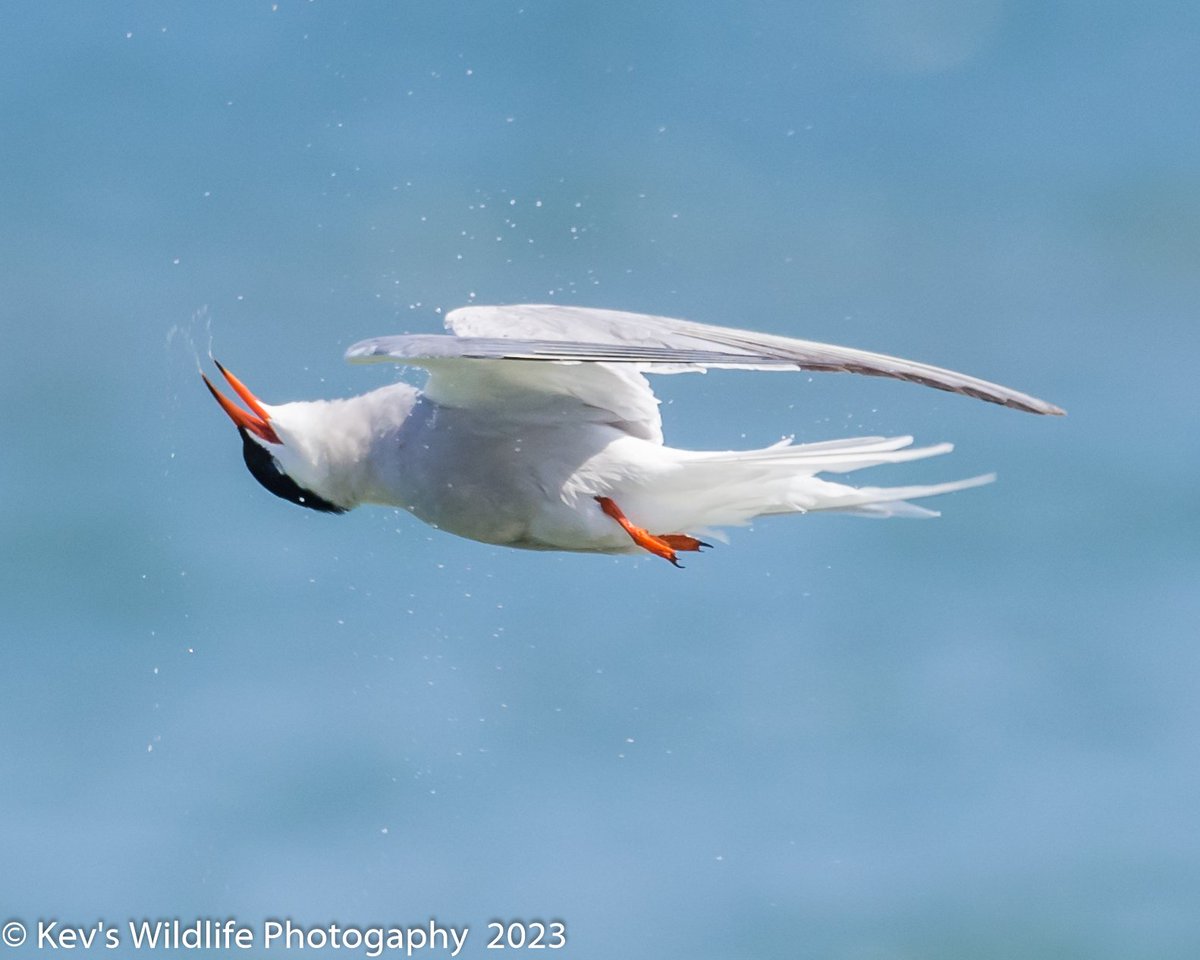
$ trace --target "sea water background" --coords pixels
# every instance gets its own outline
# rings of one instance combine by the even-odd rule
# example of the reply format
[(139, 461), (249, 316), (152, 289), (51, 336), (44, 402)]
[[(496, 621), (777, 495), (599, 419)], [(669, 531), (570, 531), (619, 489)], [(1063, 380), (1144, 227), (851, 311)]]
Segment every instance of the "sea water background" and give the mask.
[[(339, 2), (10, 4), (0, 36), (0, 245), (3, 261), (0, 913), (26, 920), (290, 916), (303, 924), (470, 923), (475, 957), (489, 918), (564, 918), (574, 957), (1187, 957), (1200, 951), (1200, 593), (1196, 355), (1200, 346), (1200, 9), (1184, 4), (965, 2), (343, 3)], [(658, 560), (522, 553), (457, 540), (378, 508), (332, 519), (274, 500), (245, 474), (235, 435), (196, 377), (196, 355), (212, 350), (267, 400), (346, 396), (386, 382), (392, 371), (344, 367), (339, 353), (358, 337), (440, 327), (439, 311), (470, 302), (568, 302), (663, 313), (891, 351), (995, 378), (1065, 405), (1067, 420), (1036, 418), (903, 384), (834, 376), (725, 374), (657, 379), (673, 443), (718, 448), (898, 431), (960, 446), (943, 460), (874, 473), (869, 482), (948, 479), (998, 469), (997, 485), (943, 499), (940, 521), (876, 523), (834, 516), (763, 521), (677, 572)]]

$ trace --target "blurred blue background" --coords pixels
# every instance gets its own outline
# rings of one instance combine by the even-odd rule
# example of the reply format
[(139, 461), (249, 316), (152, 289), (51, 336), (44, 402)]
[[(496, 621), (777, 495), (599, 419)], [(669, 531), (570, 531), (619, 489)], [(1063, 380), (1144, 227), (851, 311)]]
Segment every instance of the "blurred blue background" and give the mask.
[[(1200, 9), (1191, 4), (927, 0), (641, 2), (264, 3), (9, 4), (0, 41), (2, 628), (0, 684), (0, 914), (88, 923), (147, 916), (292, 917), (303, 924), (469, 923), (473, 958), (493, 917), (566, 920), (572, 957), (794, 958), (1195, 957), (1200, 949), (1200, 600), (1196, 355), (1200, 350)], [(718, 448), (885, 432), (959, 444), (952, 457), (859, 475), (863, 482), (925, 482), (998, 470), (997, 485), (940, 499), (941, 520), (876, 523), (838, 516), (768, 519), (677, 571), (658, 560), (521, 553), (458, 540), (379, 508), (337, 518), (301, 511), (261, 490), (242, 467), (238, 439), (195, 375), (209, 348), (268, 402), (347, 395), (385, 383), (392, 370), (347, 368), (340, 351), (362, 336), (440, 329), (441, 312), (469, 302), (570, 302), (666, 314), (895, 352), (995, 379), (1066, 406), (1067, 420), (1037, 418), (907, 385), (843, 376), (723, 374), (657, 379), (670, 443)]]

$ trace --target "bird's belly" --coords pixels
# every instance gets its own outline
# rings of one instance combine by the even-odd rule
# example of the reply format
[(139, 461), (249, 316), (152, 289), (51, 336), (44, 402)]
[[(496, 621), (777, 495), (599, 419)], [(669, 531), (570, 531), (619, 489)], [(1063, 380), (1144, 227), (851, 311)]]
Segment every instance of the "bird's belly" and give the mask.
[(561, 490), (544, 489), (536, 484), (508, 485), (495, 478), (491, 482), (480, 484), (447, 479), (432, 496), (411, 498), (404, 506), (415, 516), (436, 529), (481, 542), (524, 549), (590, 552), (627, 552), (630, 546), (629, 538), (606, 517), (592, 497), (572, 497)]
[(514, 495), (494, 484), (479, 484), (446, 478), (436, 489), (415, 492), (404, 505), (415, 516), (431, 526), (466, 538), (488, 543), (507, 545), (527, 538), (531, 518), (523, 505), (528, 499)]
[(601, 452), (571, 450), (576, 437), (547, 433), (522, 439), (473, 437), (470, 443), (454, 442), (428, 446), (421, 470), (406, 470), (403, 494), (389, 500), (435, 528), (476, 541), (519, 548), (595, 552), (626, 552), (631, 545), (628, 536), (602, 511), (593, 497), (610, 492), (605, 478), (612, 472), (607, 449), (601, 445)]

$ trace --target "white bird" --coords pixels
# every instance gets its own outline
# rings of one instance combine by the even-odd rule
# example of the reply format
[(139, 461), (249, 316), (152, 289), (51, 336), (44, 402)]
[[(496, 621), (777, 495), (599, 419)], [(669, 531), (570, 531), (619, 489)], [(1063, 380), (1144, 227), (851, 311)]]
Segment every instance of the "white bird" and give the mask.
[(911, 437), (863, 437), (793, 445), (788, 439), (762, 449), (720, 452), (683, 450), (664, 445), (659, 407), (644, 373), (674, 373), (715, 369), (844, 371), (911, 381), (1038, 414), (1062, 415), (1061, 408), (1008, 388), (937, 367), (860, 350), (661, 317), (606, 310), (550, 305), (467, 306), (448, 313), (444, 323), (453, 335), (402, 335), (363, 340), (345, 352), (350, 362), (389, 362), (426, 369), (429, 378), (421, 391), (402, 381), (350, 399), (264, 404), (218, 363), (221, 372), (248, 409), (239, 407), (203, 378), (242, 436), (244, 460), (252, 475), (273, 494), (315, 510), (341, 514), (365, 502), (403, 508), (434, 527), (473, 540), (519, 548), (607, 553), (650, 552), (679, 566), (677, 553), (710, 546), (698, 538), (716, 527), (745, 524), (761, 515), (833, 511), (875, 516), (936, 516), (908, 501), (989, 483), (992, 474), (936, 485), (856, 488), (816, 476), (925, 458), (952, 450), (948, 442), (914, 449)]

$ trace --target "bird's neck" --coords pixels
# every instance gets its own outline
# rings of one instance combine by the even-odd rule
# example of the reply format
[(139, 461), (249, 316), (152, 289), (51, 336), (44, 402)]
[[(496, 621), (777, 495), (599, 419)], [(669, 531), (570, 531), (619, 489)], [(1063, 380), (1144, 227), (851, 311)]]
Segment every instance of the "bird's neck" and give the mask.
[(380, 449), (400, 430), (417, 400), (418, 391), (408, 384), (396, 383), (357, 397), (335, 400), (291, 403), (275, 409), (273, 418), (290, 458), (284, 468), (299, 484), (346, 510), (377, 498), (376, 493), (382, 479), (378, 475), (381, 462)]

